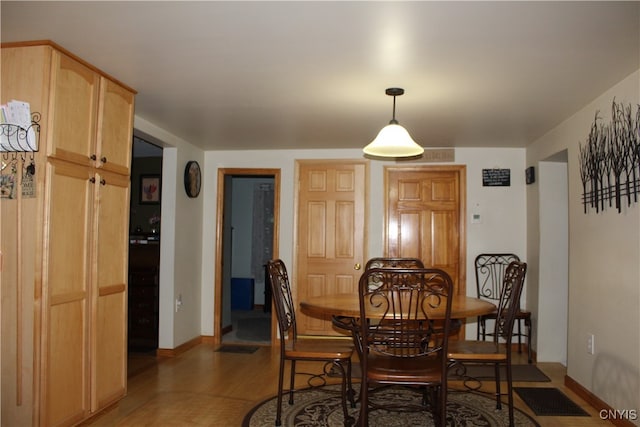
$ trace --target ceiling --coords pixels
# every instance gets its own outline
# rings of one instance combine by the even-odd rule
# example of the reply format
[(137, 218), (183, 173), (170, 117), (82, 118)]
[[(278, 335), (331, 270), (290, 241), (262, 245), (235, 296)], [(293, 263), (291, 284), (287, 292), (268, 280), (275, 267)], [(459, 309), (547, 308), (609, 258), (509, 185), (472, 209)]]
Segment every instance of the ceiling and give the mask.
[(49, 39), (137, 90), (135, 115), (186, 141), (207, 150), (362, 148), (391, 120), (393, 99), (384, 93), (387, 87), (403, 87), (406, 93), (397, 99), (396, 117), (418, 143), (426, 147), (524, 147), (563, 121), (589, 102), (640, 67), (640, 1), (537, 2), (420, 2), (321, 1), (317, 2), (125, 1), (14, 2), (1, 0), (1, 42)]

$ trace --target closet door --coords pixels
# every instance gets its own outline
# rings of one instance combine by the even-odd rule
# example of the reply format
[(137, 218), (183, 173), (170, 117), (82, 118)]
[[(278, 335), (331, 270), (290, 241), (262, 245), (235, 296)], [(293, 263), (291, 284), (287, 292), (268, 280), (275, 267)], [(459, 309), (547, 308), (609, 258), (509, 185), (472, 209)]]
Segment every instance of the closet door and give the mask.
[(90, 320), (89, 257), (89, 236), (94, 186), (91, 182), (92, 174), (89, 168), (51, 159), (47, 165), (47, 180), (50, 184), (46, 197), (50, 200), (45, 205), (48, 211), (45, 234), (45, 256), (43, 262), (47, 273), (43, 276), (42, 296), (43, 308), (43, 331), (41, 335), (42, 363), (41, 385), (43, 406), (41, 424), (49, 426), (68, 425), (85, 418), (89, 411), (89, 324)]
[(96, 122), (100, 76), (88, 67), (60, 52), (54, 51), (53, 56), (51, 101), (50, 99), (51, 113), (47, 122), (50, 130), (47, 145), (47, 155), (82, 165), (91, 166), (95, 163), (92, 158), (95, 154)]
[(95, 175), (95, 210), (93, 230), (92, 295), (94, 314), (92, 340), (93, 355), (92, 362), (92, 412), (100, 409), (124, 396), (126, 391), (126, 376), (127, 350), (126, 327), (128, 252), (129, 184), (129, 177), (120, 175), (101, 172)]
[(100, 84), (100, 92), (99, 101), (96, 146), (96, 166), (107, 171), (111, 171), (125, 175), (129, 175), (131, 162), (131, 151), (130, 146), (132, 139), (133, 122), (134, 94), (125, 88), (102, 76)]

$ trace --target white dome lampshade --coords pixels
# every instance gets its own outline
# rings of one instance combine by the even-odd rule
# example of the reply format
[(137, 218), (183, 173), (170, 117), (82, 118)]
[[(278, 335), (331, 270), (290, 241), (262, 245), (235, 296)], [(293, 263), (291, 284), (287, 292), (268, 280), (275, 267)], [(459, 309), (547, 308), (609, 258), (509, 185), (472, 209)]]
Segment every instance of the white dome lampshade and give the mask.
[(395, 118), (395, 97), (403, 94), (404, 90), (400, 88), (390, 88), (386, 90), (386, 94), (394, 97), (393, 112), (393, 117), (389, 124), (382, 129), (374, 140), (362, 150), (367, 155), (377, 157), (401, 158), (404, 157), (416, 157), (424, 154), (424, 149), (413, 140), (405, 128), (399, 125)]

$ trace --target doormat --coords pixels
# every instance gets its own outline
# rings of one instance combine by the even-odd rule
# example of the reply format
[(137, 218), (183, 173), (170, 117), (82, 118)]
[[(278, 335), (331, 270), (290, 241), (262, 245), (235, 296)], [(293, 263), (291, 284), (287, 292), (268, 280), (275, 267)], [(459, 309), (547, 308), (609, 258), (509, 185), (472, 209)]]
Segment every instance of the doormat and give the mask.
[(514, 387), (514, 390), (531, 409), (537, 416), (591, 416), (576, 404), (557, 388), (518, 387)]
[(250, 354), (255, 352), (260, 348), (256, 346), (234, 345), (223, 345), (214, 351), (218, 352), (233, 353)]
[[(512, 380), (515, 382), (550, 382), (551, 380), (538, 368), (532, 364), (512, 364)], [(486, 364), (484, 365), (466, 365), (466, 376), (479, 379), (494, 379), (495, 375), (495, 367)], [(506, 380), (506, 366), (500, 366), (500, 376), (501, 380)], [(449, 378), (455, 380), (456, 369), (452, 369)]]

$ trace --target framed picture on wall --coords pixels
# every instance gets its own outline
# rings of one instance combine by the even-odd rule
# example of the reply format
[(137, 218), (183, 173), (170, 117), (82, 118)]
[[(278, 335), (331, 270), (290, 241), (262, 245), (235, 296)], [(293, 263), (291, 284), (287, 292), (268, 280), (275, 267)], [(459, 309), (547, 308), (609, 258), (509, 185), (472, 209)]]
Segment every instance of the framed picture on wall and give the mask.
[(160, 204), (160, 175), (140, 175), (139, 198), (139, 204)]

